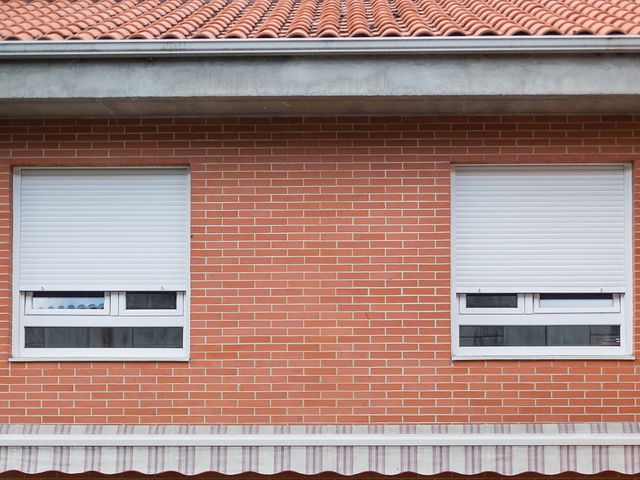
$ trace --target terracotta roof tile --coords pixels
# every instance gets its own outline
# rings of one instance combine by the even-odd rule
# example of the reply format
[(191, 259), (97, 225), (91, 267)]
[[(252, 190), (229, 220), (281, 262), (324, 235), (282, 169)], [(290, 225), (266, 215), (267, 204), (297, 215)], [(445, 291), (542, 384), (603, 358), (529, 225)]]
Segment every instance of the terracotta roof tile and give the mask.
[(278, 0), (273, 9), (266, 15), (257, 31), (255, 36), (259, 38), (278, 38), (282, 33), (284, 26), (287, 22), (295, 5), (295, 0)]
[(416, 36), (551, 35), (607, 35), (640, 33), (640, 2), (629, 0), (0, 0), (0, 40), (57, 40), (130, 39), (308, 38)]
[(315, 13), (317, 6), (317, 0), (300, 0), (298, 7), (294, 14), (289, 27), (285, 35), (287, 38), (294, 38), (298, 37), (305, 38), (310, 36)]

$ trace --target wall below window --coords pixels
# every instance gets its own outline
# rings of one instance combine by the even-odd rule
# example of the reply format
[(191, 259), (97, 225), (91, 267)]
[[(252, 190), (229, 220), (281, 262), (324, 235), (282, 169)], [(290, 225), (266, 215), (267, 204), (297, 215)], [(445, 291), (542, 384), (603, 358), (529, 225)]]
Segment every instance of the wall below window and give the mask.
[[(640, 117), (612, 116), (415, 117), (411, 118), (352, 117), (337, 118), (34, 120), (0, 120), (0, 331), (0, 423), (395, 423), (640, 421), (640, 372), (635, 361), (450, 361), (450, 163), (633, 162), (640, 152)], [(10, 362), (11, 166), (149, 166), (190, 165), (192, 178), (191, 359), (190, 363), (134, 362)], [(635, 216), (640, 215), (640, 177), (634, 169)]]

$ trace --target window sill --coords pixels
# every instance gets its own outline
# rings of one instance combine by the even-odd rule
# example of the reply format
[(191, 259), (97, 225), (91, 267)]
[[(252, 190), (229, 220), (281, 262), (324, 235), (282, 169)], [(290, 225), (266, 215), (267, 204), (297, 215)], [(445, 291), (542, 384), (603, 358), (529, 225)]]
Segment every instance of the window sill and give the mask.
[(581, 360), (592, 360), (605, 361), (609, 360), (614, 361), (632, 361), (636, 359), (635, 355), (573, 355), (569, 356), (555, 355), (539, 355), (535, 356), (529, 355), (507, 355), (503, 356), (489, 355), (478, 355), (474, 356), (464, 355), (452, 355), (452, 361), (493, 361), (514, 360), (529, 361), (552, 360), (564, 361)]
[(169, 358), (165, 357), (76, 357), (72, 358), (66, 357), (11, 357), (7, 360), (12, 363), (43, 362), (190, 362), (190, 357), (173, 357)]

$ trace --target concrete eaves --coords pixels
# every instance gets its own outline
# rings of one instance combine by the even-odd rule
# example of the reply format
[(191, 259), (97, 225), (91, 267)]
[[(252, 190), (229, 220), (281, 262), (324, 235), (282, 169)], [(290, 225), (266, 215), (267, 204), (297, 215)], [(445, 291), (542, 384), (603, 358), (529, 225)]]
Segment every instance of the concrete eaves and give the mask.
[(191, 56), (164, 58), (87, 58), (62, 59), (35, 58), (7, 59), (0, 63), (0, 117), (128, 116), (329, 115), (345, 114), (544, 113), (634, 113), (640, 111), (640, 53), (592, 53), (585, 54), (389, 55), (242, 56), (212, 57)]

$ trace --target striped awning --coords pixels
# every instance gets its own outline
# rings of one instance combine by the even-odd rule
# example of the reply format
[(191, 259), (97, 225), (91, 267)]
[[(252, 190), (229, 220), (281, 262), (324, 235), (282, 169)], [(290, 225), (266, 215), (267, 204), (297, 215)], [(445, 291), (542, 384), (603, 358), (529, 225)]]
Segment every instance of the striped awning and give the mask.
[(248, 472), (271, 474), (285, 471), (312, 474), (329, 471), (345, 475), (369, 472), (391, 475), (407, 472), (429, 475), (445, 472), (472, 474), (495, 472), (506, 476), (530, 471), (548, 475), (564, 472), (591, 474), (609, 471), (631, 474), (640, 473), (640, 423), (608, 423), (602, 424), (433, 425), (281, 426), (220, 426), (0, 425), (0, 471), (18, 471), (31, 474), (49, 471), (57, 471), (71, 474), (92, 471), (111, 474), (133, 471), (152, 474), (170, 471), (188, 475), (210, 472), (233, 474)]

